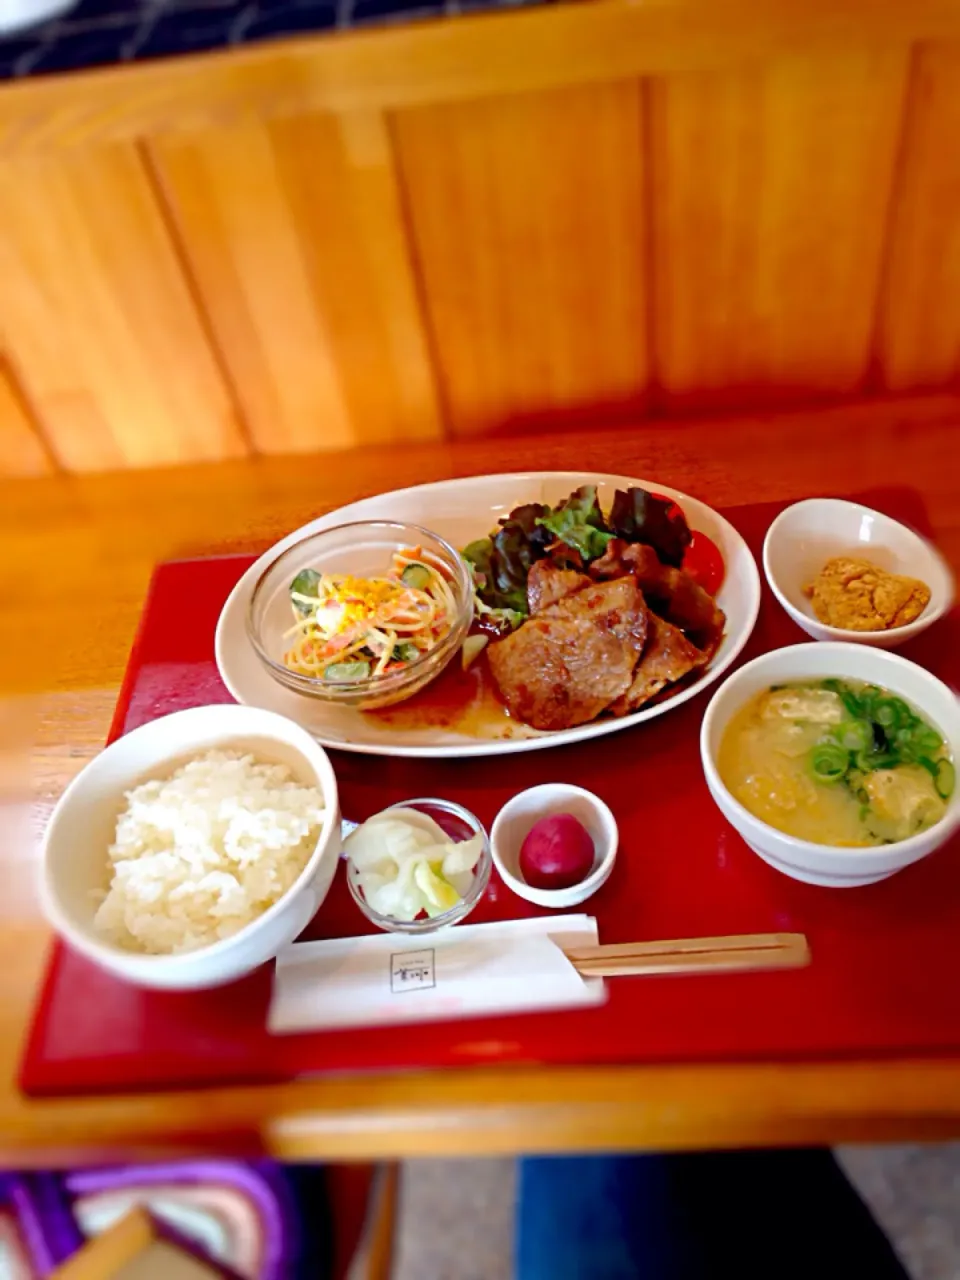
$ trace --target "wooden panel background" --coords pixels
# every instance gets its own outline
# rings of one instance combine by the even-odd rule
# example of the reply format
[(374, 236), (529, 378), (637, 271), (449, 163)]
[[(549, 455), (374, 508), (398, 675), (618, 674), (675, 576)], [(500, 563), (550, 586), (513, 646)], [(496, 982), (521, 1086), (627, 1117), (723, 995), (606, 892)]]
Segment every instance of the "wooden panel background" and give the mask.
[(709, 402), (723, 396), (740, 404), (811, 391), (846, 393), (861, 389), (869, 365), (886, 224), (898, 147), (909, 59), (906, 49), (788, 57), (758, 69), (684, 74), (652, 82), (649, 90), (655, 274), (653, 329), (659, 377), (668, 400)]
[(28, 477), (49, 474), (54, 468), (36, 428), (30, 408), (26, 405), (15, 376), (0, 353), (0, 476), (15, 477)]
[(7, 162), (0, 206), (0, 306), (4, 338), (57, 462), (70, 471), (181, 462), (243, 455), (245, 442), (194, 297), (176, 254), (137, 149), (132, 143)]
[(640, 84), (622, 82), (405, 111), (394, 117), (397, 157), (408, 202), (412, 238), (451, 431), (471, 435), (584, 406), (640, 406), (649, 377), (645, 304), (645, 225)]
[(338, 117), (311, 114), (194, 136), (177, 134), (149, 146), (189, 266), (208, 311), (222, 356), (241, 401), (254, 445), (263, 452), (287, 452), (437, 435), (440, 429), (434, 382), (404, 232), (394, 167), (382, 116), (359, 112)]
[(514, 430), (544, 431), (571, 420), (742, 407), (956, 384), (960, 347), (960, 7), (945, 0), (724, 0), (665, 0), (654, 6), (598, 2), (273, 45), (219, 55), (0, 87), (0, 475), (98, 470)]
[(879, 347), (884, 386), (894, 390), (945, 385), (956, 379), (960, 357), (960, 41), (917, 51), (911, 97), (906, 114), (902, 166), (895, 196), (889, 242), (888, 272), (879, 317)]

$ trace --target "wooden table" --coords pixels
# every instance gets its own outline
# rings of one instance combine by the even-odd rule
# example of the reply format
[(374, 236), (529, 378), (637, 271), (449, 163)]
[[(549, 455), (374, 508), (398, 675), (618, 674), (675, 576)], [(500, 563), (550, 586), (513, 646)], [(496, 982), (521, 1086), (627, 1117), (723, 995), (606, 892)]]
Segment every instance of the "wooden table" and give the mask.
[(0, 587), (0, 773), (4, 891), (0, 899), (0, 1161), (19, 1165), (194, 1152), (269, 1152), (284, 1158), (344, 1158), (602, 1148), (667, 1148), (942, 1137), (960, 1134), (960, 1064), (947, 1060), (576, 1069), (503, 1068), (312, 1081), (287, 1085), (36, 1102), (21, 1098), (13, 1080), (48, 942), (33, 896), (34, 851), (23, 806), (30, 784), (25, 743), (32, 737), (33, 788), (38, 825), (67, 781), (103, 742), (152, 565), (163, 558), (258, 548), (334, 505), (382, 490), (443, 477), (512, 469), (591, 468), (660, 479), (720, 506), (837, 492), (894, 482), (914, 485), (923, 492), (941, 549), (960, 568), (960, 398), (935, 397), (774, 418), (640, 426), (626, 431), (354, 451), (322, 457), (218, 464), (175, 471), (15, 482), (0, 489), (0, 532), (3, 548)]

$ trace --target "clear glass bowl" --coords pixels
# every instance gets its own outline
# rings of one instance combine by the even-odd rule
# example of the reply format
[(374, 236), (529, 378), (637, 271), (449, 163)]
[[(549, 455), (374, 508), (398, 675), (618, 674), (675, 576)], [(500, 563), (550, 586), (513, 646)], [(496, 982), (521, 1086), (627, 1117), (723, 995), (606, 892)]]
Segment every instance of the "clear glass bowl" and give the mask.
[[(339, 525), (305, 536), (274, 559), (261, 574), (253, 590), (247, 614), (247, 631), (255, 652), (269, 674), (287, 689), (336, 705), (370, 709), (387, 706), (410, 697), (435, 678), (459, 650), (471, 624), (473, 613), (473, 589), (469, 568), (456, 551), (435, 533), (414, 524), (383, 521), (370, 521)], [(333, 683), (290, 670), (281, 660), (290, 640), (287, 634), (293, 621), (289, 597), (289, 585), (300, 571), (310, 567), (321, 573), (346, 573), (359, 577), (380, 576), (388, 569), (393, 552), (416, 545), (438, 557), (449, 567), (458, 612), (448, 633), (434, 648), (400, 670), (355, 681)]]
[(458, 804), (435, 798), (418, 798), (391, 805), (384, 812), (398, 808), (414, 809), (434, 819), (449, 837), (456, 842), (467, 840), (478, 834), (482, 836), (483, 845), (480, 857), (474, 868), (472, 883), (459, 903), (448, 911), (436, 916), (419, 918), (412, 921), (399, 920), (379, 913), (367, 902), (359, 885), (359, 877), (351, 862), (347, 859), (347, 880), (351, 895), (366, 918), (383, 930), (410, 935), (428, 934), (461, 921), (474, 909), (486, 890), (491, 874), (492, 858), (488, 834), (476, 816)]

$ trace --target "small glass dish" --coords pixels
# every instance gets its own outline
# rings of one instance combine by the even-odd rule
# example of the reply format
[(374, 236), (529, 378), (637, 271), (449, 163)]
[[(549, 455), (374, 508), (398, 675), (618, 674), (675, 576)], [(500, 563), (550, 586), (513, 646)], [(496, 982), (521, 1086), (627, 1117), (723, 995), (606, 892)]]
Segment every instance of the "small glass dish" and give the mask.
[(378, 912), (367, 902), (359, 885), (359, 875), (348, 858), (346, 868), (347, 882), (352, 897), (364, 915), (379, 928), (385, 931), (413, 935), (428, 934), (460, 922), (473, 910), (483, 895), (489, 883), (492, 866), (492, 857), (488, 833), (474, 814), (456, 803), (434, 798), (417, 798), (388, 806), (382, 813), (395, 809), (413, 809), (434, 819), (451, 840), (459, 843), (480, 834), (483, 842), (481, 854), (474, 868), (472, 882), (459, 903), (448, 911), (432, 917), (424, 916), (411, 921), (395, 919)]
[[(436, 534), (415, 524), (383, 521), (370, 521), (339, 525), (307, 535), (276, 557), (264, 570), (253, 589), (246, 620), (249, 639), (263, 666), (278, 683), (297, 693), (340, 706), (370, 709), (389, 706), (413, 695), (438, 676), (461, 647), (473, 617), (473, 586), (469, 568), (456, 551)], [(293, 618), (289, 594), (290, 585), (299, 572), (310, 567), (321, 573), (344, 573), (359, 577), (382, 576), (388, 569), (394, 551), (418, 546), (447, 565), (458, 612), (447, 634), (430, 650), (397, 671), (358, 680), (333, 682), (291, 670), (283, 662)]]

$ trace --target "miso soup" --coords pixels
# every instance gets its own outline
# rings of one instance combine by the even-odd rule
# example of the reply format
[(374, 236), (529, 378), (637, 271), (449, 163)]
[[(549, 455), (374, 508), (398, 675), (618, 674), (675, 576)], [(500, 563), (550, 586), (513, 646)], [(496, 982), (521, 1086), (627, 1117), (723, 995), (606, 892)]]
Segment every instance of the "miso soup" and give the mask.
[(785, 833), (811, 842), (839, 846), (871, 846), (899, 842), (933, 825), (942, 818), (955, 784), (954, 766), (941, 734), (900, 698), (880, 688), (860, 682), (832, 680), (775, 686), (751, 699), (734, 715), (721, 740), (717, 768), (726, 787), (754, 816)]

